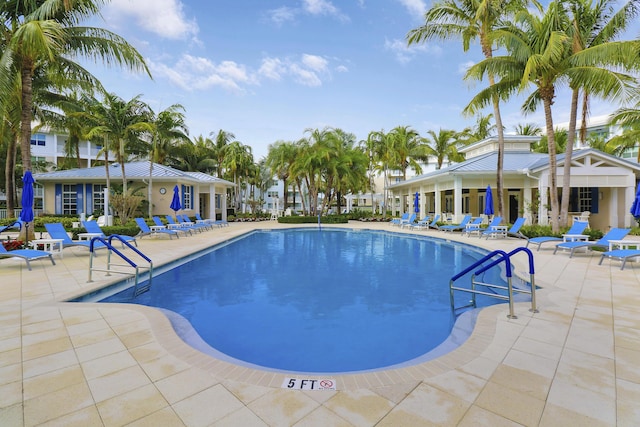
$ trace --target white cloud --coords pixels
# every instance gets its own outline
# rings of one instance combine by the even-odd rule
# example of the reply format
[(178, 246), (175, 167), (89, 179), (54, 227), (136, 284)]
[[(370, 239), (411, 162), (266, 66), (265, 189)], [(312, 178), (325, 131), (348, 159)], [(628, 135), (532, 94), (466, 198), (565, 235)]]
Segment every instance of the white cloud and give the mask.
[(311, 14), (318, 15), (335, 15), (339, 14), (339, 10), (329, 1), (323, 0), (303, 0), (303, 9), (307, 12)]
[(165, 38), (176, 39), (196, 38), (199, 29), (195, 19), (188, 19), (184, 14), (182, 1), (176, 0), (113, 0), (105, 6), (104, 11), (105, 16), (109, 16), (111, 22), (117, 22), (120, 17), (132, 17), (139, 26), (148, 31)]
[(173, 83), (186, 90), (204, 90), (213, 87), (221, 87), (228, 90), (236, 92), (243, 92), (246, 85), (257, 84), (257, 80), (248, 72), (244, 66), (231, 61), (223, 61), (217, 64), (206, 58), (192, 56), (184, 54), (175, 65), (171, 66), (161, 63), (157, 63), (147, 60), (153, 74), (160, 77), (165, 77)]
[(471, 68), (474, 64), (475, 66), (475, 62), (471, 61), (467, 61), (458, 65), (458, 74), (465, 75), (469, 68)]
[[(172, 65), (159, 61), (146, 60), (155, 78), (165, 78), (181, 88), (189, 91), (210, 89), (216, 86), (233, 92), (244, 93), (248, 86), (257, 85), (263, 80), (282, 81), (288, 77), (297, 84), (313, 87), (321, 86), (325, 80), (330, 79), (329, 62), (326, 58), (316, 55), (304, 54), (296, 58), (287, 58), (267, 57), (263, 59), (259, 68), (255, 71), (233, 61), (223, 61), (216, 63), (207, 58), (184, 54), (176, 63)], [(343, 66), (339, 66), (335, 69), (341, 72), (349, 71)]]
[(418, 19), (423, 19), (425, 13), (427, 9), (426, 3), (422, 0), (398, 0), (407, 10), (411, 15), (415, 15)]
[(281, 25), (286, 22), (295, 21), (296, 10), (285, 6), (277, 9), (274, 9), (267, 12), (269, 19), (278, 25)]
[(443, 51), (438, 45), (423, 44), (413, 44), (409, 47), (406, 41), (399, 39), (394, 39), (392, 40), (385, 40), (384, 46), (386, 50), (393, 52), (399, 62), (405, 64), (409, 62), (419, 53), (426, 53), (434, 55), (438, 55)]

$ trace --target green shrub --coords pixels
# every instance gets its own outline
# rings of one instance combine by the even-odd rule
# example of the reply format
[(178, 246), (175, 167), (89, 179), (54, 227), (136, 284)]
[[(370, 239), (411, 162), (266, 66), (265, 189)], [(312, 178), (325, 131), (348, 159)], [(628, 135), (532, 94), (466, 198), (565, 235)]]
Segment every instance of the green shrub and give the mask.
[[(318, 216), (286, 216), (284, 217), (279, 217), (278, 220), (279, 223), (288, 224), (293, 224), (318, 223)], [(322, 224), (341, 224), (348, 223), (348, 215), (328, 215), (319, 217)]]

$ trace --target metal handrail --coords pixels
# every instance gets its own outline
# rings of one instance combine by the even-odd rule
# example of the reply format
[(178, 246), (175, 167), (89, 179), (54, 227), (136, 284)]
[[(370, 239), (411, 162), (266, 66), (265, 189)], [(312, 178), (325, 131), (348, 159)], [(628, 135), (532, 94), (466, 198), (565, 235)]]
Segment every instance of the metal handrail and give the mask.
[[(529, 311), (537, 313), (535, 293), (535, 275), (533, 255), (529, 248), (521, 247), (507, 253), (501, 250), (495, 250), (451, 278), (450, 283), (450, 298), (452, 309), (455, 309), (454, 298), (454, 290), (472, 293), (471, 305), (476, 307), (476, 295), (484, 295), (499, 299), (508, 300), (509, 304), (509, 313), (507, 317), (514, 319), (518, 317), (514, 314), (513, 299), (514, 292), (531, 294), (532, 307)], [(514, 289), (512, 285), (512, 268), (511, 257), (520, 252), (524, 252), (528, 255), (531, 290), (518, 289)], [(480, 282), (475, 280), (476, 276), (501, 263), (505, 262), (507, 282), (507, 287), (488, 283)], [(471, 280), (471, 288), (463, 288), (454, 286), (454, 282), (477, 267), (481, 267), (474, 271)], [(508, 296), (477, 290), (475, 285), (479, 285), (495, 289), (508, 290)], [(494, 258), (498, 254), (499, 258), (484, 266), (485, 261)]]
[[(102, 271), (108, 273), (105, 275), (110, 276), (112, 272), (123, 274), (130, 274), (122, 271), (112, 270), (111, 266), (124, 267), (132, 267), (135, 271), (134, 276), (135, 280), (134, 287), (134, 297), (150, 289), (153, 273), (153, 264), (152, 260), (127, 241), (118, 235), (110, 235), (107, 239), (100, 237), (93, 237), (90, 242), (89, 249), (90, 253), (89, 274), (88, 282), (92, 282), (92, 271)], [(95, 242), (101, 242), (108, 248), (107, 265), (106, 269), (93, 268), (93, 260), (95, 252)], [(120, 241), (122, 244), (131, 249), (143, 259), (149, 263), (149, 267), (141, 267), (135, 263), (116, 248), (111, 243), (114, 238)], [(139, 288), (139, 274), (141, 269), (149, 269), (149, 275), (148, 283), (144, 286)], [(111, 263), (111, 253), (114, 252), (128, 264), (115, 264)]]

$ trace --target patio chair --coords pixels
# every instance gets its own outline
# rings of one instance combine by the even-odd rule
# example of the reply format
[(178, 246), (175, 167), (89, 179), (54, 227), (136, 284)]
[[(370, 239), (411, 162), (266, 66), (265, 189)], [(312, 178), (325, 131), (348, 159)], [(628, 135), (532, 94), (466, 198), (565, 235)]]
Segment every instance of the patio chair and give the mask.
[(4, 226), (0, 226), (0, 233), (1, 233), (7, 230), (17, 229), (18, 231), (21, 230), (22, 226), (22, 222), (19, 220), (17, 220), (12, 223)]
[(203, 230), (201, 228), (197, 227), (192, 223), (190, 224), (186, 222), (178, 222), (174, 221), (170, 215), (166, 215), (165, 218), (167, 222), (167, 227), (171, 229), (178, 230), (180, 229), (187, 230), (192, 234), (192, 231), (202, 232)]
[(494, 216), (486, 229), (483, 229), (479, 226), (482, 224), (475, 222), (477, 223), (468, 223), (464, 231), (469, 238), (473, 233), (477, 233), (480, 238), (484, 231), (490, 229), (494, 229), (499, 226), (502, 221), (502, 216)]
[(528, 247), (530, 243), (537, 245), (537, 251), (539, 251), (542, 244), (550, 242), (563, 242), (576, 240), (580, 239), (585, 241), (587, 236), (582, 234), (589, 223), (577, 221), (573, 223), (573, 224), (567, 232), (562, 238), (553, 236), (541, 236), (530, 238), (527, 242), (526, 247)]
[(200, 222), (202, 223), (206, 223), (212, 225), (216, 225), (219, 227), (223, 226), (221, 225), (223, 224), (218, 224), (216, 220), (212, 219), (203, 219), (199, 213), (195, 213), (196, 221), (196, 223)]
[(518, 217), (514, 223), (508, 230), (504, 230), (504, 227), (487, 228), (480, 237), (485, 236), (487, 239), (491, 237), (497, 238), (498, 237), (505, 237), (509, 236), (513, 237), (526, 239), (526, 236), (520, 233), (520, 228), (525, 224), (526, 218), (522, 217)]
[(412, 229), (419, 229), (423, 228), (428, 227), (429, 223), (431, 219), (428, 215), (422, 219), (417, 222), (411, 224), (408, 226)]
[[(62, 223), (45, 223), (44, 225), (51, 239), (57, 239), (62, 240), (62, 245), (63, 249), (69, 247), (82, 247), (90, 249), (91, 245), (91, 241), (75, 241), (70, 238)], [(106, 248), (106, 245), (99, 241), (95, 242), (93, 248), (96, 249)]]
[(55, 262), (50, 252), (32, 249), (19, 249), (11, 251), (7, 251), (3, 244), (0, 244), (0, 258), (13, 258), (11, 257), (19, 258), (25, 261), (27, 266), (28, 270), (31, 271), (31, 266), (30, 261), (47, 258), (49, 258), (53, 265), (55, 265)]
[(632, 230), (628, 228), (612, 228), (600, 239), (596, 241), (568, 241), (557, 244), (555, 249), (554, 254), (560, 249), (570, 249), (570, 258), (572, 257), (576, 249), (584, 248), (587, 249), (600, 248), (609, 249), (610, 246), (609, 241), (621, 240)]
[(136, 223), (141, 232), (137, 236), (141, 238), (148, 235), (160, 234), (169, 235), (170, 239), (174, 237), (179, 238), (178, 232), (172, 230), (168, 230), (164, 225), (160, 225), (164, 228), (158, 228), (158, 225), (152, 230), (148, 225), (143, 218), (135, 218)]
[(622, 261), (621, 265), (620, 270), (623, 270), (627, 261), (634, 258), (640, 257), (640, 249), (617, 249), (602, 253), (599, 263), (600, 266), (605, 257)]
[(210, 224), (200, 222), (196, 222), (194, 223), (187, 215), (183, 214), (177, 214), (176, 217), (178, 221), (178, 223), (183, 224), (187, 224), (187, 225), (195, 227), (195, 229), (202, 230), (208, 230), (213, 228)]
[[(88, 233), (96, 234), (100, 233), (102, 234), (102, 238), (106, 239), (108, 237), (104, 233), (101, 228), (96, 221), (92, 220), (88, 220), (83, 222), (84, 227)], [(135, 237), (124, 235), (117, 235), (122, 239), (127, 242), (132, 243), (137, 247), (137, 242)], [(123, 246), (124, 248), (124, 243)]]
[(401, 227), (399, 228), (404, 228), (405, 226), (409, 227), (413, 224), (415, 223), (416, 215), (415, 213), (411, 214), (410, 215), (406, 221), (401, 221), (399, 226)]
[[(447, 232), (460, 231), (466, 229), (467, 224), (469, 224), (471, 220), (471, 215), (466, 215), (463, 219), (460, 224), (455, 225), (446, 225), (439, 227), (439, 230)], [(478, 224), (482, 221), (481, 217), (474, 219), (474, 222), (477, 222)]]
[(399, 226), (403, 223), (401, 222), (404, 221), (408, 220), (409, 216), (409, 213), (405, 213), (399, 218), (394, 218), (390, 221), (390, 225), (394, 225)]
[(165, 225), (162, 221), (158, 216), (153, 216), (152, 219), (155, 225), (154, 229), (160, 230), (165, 229), (169, 231), (173, 231), (176, 233), (182, 233), (186, 236), (187, 235), (192, 235), (191, 230), (176, 223), (172, 220), (170, 221), (174, 224), (170, 225)]

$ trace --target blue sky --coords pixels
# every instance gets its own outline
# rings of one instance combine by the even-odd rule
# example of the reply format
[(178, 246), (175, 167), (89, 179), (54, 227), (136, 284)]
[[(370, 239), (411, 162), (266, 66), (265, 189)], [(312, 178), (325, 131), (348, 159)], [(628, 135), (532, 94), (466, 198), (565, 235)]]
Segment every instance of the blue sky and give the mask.
[[(252, 147), (256, 161), (267, 154), (268, 145), (279, 140), (295, 141), (303, 137), (307, 128), (336, 127), (355, 134), (358, 140), (365, 139), (370, 131), (388, 131), (397, 126), (411, 126), (425, 137), (428, 130), (450, 129), (461, 130), (475, 122), (475, 117), (462, 117), (461, 112), (471, 97), (487, 83), (472, 84), (461, 80), (466, 67), (482, 58), (477, 44), (464, 54), (459, 41), (429, 43), (408, 48), (405, 39), (407, 32), (421, 24), (423, 13), (432, 3), (421, 0), (113, 0), (102, 9), (103, 20), (90, 23), (111, 30), (124, 37), (139, 50), (148, 63), (153, 79), (118, 69), (92, 65), (88, 67), (103, 83), (108, 91), (127, 99), (140, 94), (156, 113), (177, 102), (184, 106), (191, 136), (208, 135), (221, 129), (233, 133), (237, 140)], [(542, 110), (525, 118), (518, 112), (522, 99), (516, 99), (503, 106), (503, 121), (509, 132), (518, 123), (544, 124)], [(567, 91), (561, 90), (554, 108), (554, 121), (567, 121), (568, 103)], [(592, 117), (612, 112), (611, 105), (595, 102), (591, 106)]]

